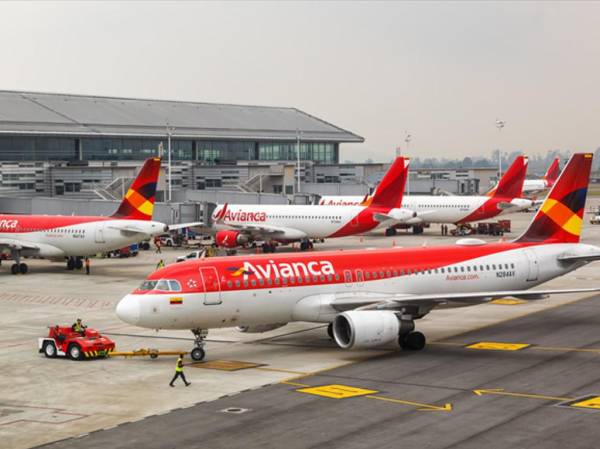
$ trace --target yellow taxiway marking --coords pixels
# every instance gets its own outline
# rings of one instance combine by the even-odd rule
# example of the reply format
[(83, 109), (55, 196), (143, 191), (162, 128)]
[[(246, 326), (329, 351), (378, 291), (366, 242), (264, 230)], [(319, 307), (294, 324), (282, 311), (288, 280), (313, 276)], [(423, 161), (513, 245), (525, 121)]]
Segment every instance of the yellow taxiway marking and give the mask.
[(500, 298), (502, 299), (498, 299), (490, 301), (490, 304), (501, 305), (517, 305), (526, 303), (526, 301), (518, 299), (504, 298)]
[(573, 400), (573, 398), (548, 396), (543, 395), (523, 393), (519, 393), (507, 392), (502, 389), (478, 389), (473, 391), (473, 393), (478, 396), (489, 395), (500, 395), (516, 397), (522, 397), (527, 398), (548, 400), (557, 401), (566, 401)]
[(600, 396), (593, 396), (585, 399), (570, 403), (568, 406), (576, 408), (600, 409)]
[(532, 345), (524, 343), (514, 343), (492, 342), (479, 342), (466, 346), (466, 348), (471, 349), (486, 350), (509, 351), (515, 351), (523, 349)]
[(389, 398), (381, 396), (367, 395), (366, 398), (379, 400), (389, 402), (405, 405), (413, 406), (418, 407), (418, 410), (423, 411), (452, 411), (452, 404), (448, 403), (444, 404), (443, 406), (439, 406), (431, 404), (427, 404), (416, 402), (397, 399)]
[(342, 399), (360, 396), (366, 396), (379, 392), (376, 390), (363, 389), (345, 385), (332, 384), (330, 385), (326, 385), (315, 387), (304, 388), (296, 390), (298, 392), (316, 395), (336, 399)]

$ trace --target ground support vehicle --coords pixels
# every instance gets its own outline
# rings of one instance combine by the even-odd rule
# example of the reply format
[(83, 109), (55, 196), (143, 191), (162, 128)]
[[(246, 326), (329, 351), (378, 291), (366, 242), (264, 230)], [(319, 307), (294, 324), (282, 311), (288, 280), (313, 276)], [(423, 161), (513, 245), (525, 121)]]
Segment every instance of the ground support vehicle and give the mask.
[(115, 349), (115, 343), (107, 337), (102, 335), (96, 330), (87, 328), (80, 332), (74, 332), (70, 326), (62, 326), (56, 325), (49, 328), (48, 336), (43, 338), (38, 338), (38, 346), (39, 352), (44, 354), (47, 358), (53, 358), (59, 356), (64, 356), (74, 360), (79, 360), (106, 357)]

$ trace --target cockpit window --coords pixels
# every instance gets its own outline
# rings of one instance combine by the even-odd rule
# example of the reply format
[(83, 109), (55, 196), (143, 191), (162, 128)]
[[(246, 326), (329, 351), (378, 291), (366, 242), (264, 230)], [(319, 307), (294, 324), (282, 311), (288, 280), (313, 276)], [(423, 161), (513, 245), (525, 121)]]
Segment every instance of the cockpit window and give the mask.
[(167, 280), (163, 279), (161, 280), (145, 280), (138, 289), (141, 291), (149, 291), (153, 290), (168, 291), (181, 291), (181, 284), (176, 280)]

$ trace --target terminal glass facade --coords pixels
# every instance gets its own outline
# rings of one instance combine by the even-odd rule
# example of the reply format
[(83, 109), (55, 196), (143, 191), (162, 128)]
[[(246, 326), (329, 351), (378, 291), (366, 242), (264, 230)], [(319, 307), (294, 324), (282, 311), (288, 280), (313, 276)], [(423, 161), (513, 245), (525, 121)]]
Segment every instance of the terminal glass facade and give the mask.
[(78, 159), (76, 147), (76, 140), (72, 138), (50, 137), (0, 136), (0, 160), (7, 161), (35, 161), (64, 160), (69, 161)]
[[(297, 160), (297, 143), (293, 142), (260, 142), (258, 160)], [(312, 160), (318, 162), (332, 163), (336, 162), (335, 147), (334, 143), (326, 143), (310, 142), (308, 143), (300, 143), (300, 159), (305, 160)]]
[[(141, 160), (158, 155), (161, 143), (163, 148), (163, 157), (167, 158), (167, 139), (92, 137), (0, 136), (0, 161), (96, 161)], [(171, 142), (172, 160), (193, 160), (202, 161), (208, 164), (217, 164), (227, 162), (260, 160), (261, 161), (296, 161), (297, 142), (214, 140), (188, 140), (172, 138)], [(300, 159), (324, 163), (336, 163), (338, 158), (337, 144), (320, 142), (301, 142), (300, 147)]]

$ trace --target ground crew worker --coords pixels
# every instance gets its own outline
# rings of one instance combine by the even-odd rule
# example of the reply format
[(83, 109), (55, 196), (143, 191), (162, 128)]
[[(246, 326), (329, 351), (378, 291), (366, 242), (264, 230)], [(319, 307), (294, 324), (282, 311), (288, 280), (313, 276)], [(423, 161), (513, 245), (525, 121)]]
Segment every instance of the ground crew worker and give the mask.
[(155, 253), (162, 253), (161, 248), (161, 243), (160, 238), (156, 237), (154, 241), (156, 248)]
[(81, 318), (77, 318), (76, 322), (71, 326), (72, 331), (75, 332), (79, 333), (83, 336), (85, 336), (85, 330), (87, 327), (82, 324), (82, 322)]
[(184, 355), (182, 352), (177, 360), (175, 370), (175, 374), (169, 385), (174, 388), (174, 383), (177, 378), (181, 377), (186, 387), (190, 385), (192, 383), (187, 381), (183, 372), (183, 365), (184, 367), (183, 360)]
[(165, 265), (164, 261), (162, 259), (157, 263), (156, 268), (157, 269), (163, 268)]
[(90, 257), (86, 257), (85, 259), (85, 263), (86, 275), (89, 275), (90, 273), (90, 266), (91, 262), (89, 258)]

